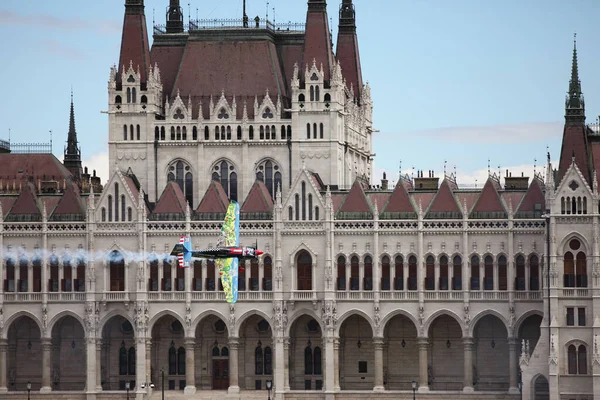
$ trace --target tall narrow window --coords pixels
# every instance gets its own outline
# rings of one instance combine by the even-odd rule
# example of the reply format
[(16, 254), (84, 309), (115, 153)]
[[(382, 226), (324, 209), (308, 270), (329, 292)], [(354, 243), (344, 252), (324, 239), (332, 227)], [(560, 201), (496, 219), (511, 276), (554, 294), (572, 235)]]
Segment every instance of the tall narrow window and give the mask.
[(108, 221), (111, 222), (112, 222), (112, 217), (113, 213), (112, 211), (113, 205), (112, 196), (110, 195), (109, 194), (107, 198), (108, 208)]
[(179, 347), (178, 352), (177, 359), (178, 365), (177, 367), (178, 371), (178, 375), (185, 375), (186, 373), (186, 352), (184, 347)]
[(165, 128), (163, 125), (161, 128), (161, 133), (160, 140), (166, 140), (166, 133)]
[(307, 123), (307, 139), (311, 139), (311, 132), (310, 132), (311, 130), (310, 123)]
[(363, 285), (363, 289), (368, 291), (373, 290), (372, 278), (373, 276), (373, 265), (371, 256), (365, 256), (364, 261), (364, 272)]
[(439, 279), (438, 286), (439, 290), (448, 290), (448, 258), (446, 255), (442, 255), (439, 259)]
[(129, 348), (128, 355), (128, 375), (135, 375), (136, 373), (136, 353), (135, 346), (134, 348), (133, 346)]
[(169, 375), (176, 375), (177, 373), (177, 354), (174, 343), (172, 340), (168, 352), (168, 361)]
[(322, 123), (320, 123), (320, 139), (323, 139), (324, 137), (324, 124)]
[(260, 344), (255, 349), (255, 375), (262, 375), (263, 373), (263, 366), (264, 368), (263, 359), (263, 350)]
[(309, 194), (308, 197), (308, 211), (309, 215), (308, 216), (308, 220), (312, 221), (313, 219), (313, 207), (312, 202), (313, 204), (312, 198), (312, 194)]
[(198, 131), (196, 126), (195, 125), (192, 129), (192, 140), (196, 141), (197, 139), (198, 141)]
[(504, 291), (508, 290), (507, 279), (507, 260), (505, 256), (501, 254), (498, 258), (498, 289)]
[(124, 341), (123, 341), (119, 349), (119, 375), (127, 375), (128, 368), (127, 355), (127, 349), (126, 349)]
[(127, 125), (124, 125), (123, 128), (123, 140), (127, 140), (128, 136), (128, 130)]
[(587, 375), (587, 357), (586, 346), (582, 344), (578, 346), (578, 374), (583, 375)]
[(272, 375), (272, 351), (270, 347), (266, 347), (264, 351), (264, 374), (267, 375)]
[(456, 255), (453, 260), (453, 268), (452, 289), (455, 290), (462, 290), (462, 260), (460, 256)]
[(484, 290), (493, 290), (494, 288), (494, 271), (493, 260), (492, 256), (489, 255), (485, 257), (484, 262)]
[(131, 88), (127, 88), (127, 103), (131, 103)]
[(123, 222), (126, 221), (126, 211), (125, 196), (123, 195), (121, 195), (121, 218)]
[(314, 375), (322, 375), (322, 353), (320, 347), (315, 347), (314, 352)]
[(535, 291), (540, 290), (540, 284), (539, 273), (540, 275), (539, 266), (539, 260), (537, 255), (534, 254), (530, 256), (529, 266), (530, 274), (530, 285), (529, 289)]
[(225, 160), (223, 160), (213, 165), (212, 170), (212, 179), (220, 182), (226, 194), (233, 200), (237, 200), (237, 174), (233, 165)]
[(136, 103), (136, 88), (132, 88), (132, 103)]
[(516, 271), (515, 286), (515, 290), (521, 291), (526, 289), (526, 285), (525, 270), (525, 259), (522, 255), (518, 255), (516, 259)]
[(242, 130), (241, 126), (238, 126), (237, 129), (237, 140), (242, 140)]
[(207, 126), (205, 126), (204, 133), (204, 140), (207, 141), (209, 140), (210, 136), (209, 127)]
[(575, 346), (576, 345), (570, 345), (568, 348), (568, 374), (572, 374), (573, 375), (577, 374), (577, 366), (578, 362), (577, 357), (577, 350)]
[(306, 220), (306, 183), (303, 181), (301, 185), (302, 205), (302, 220)]
[(304, 371), (305, 375), (312, 375), (313, 373), (313, 358), (312, 349), (310, 345), (309, 345), (305, 348), (304, 355)]
[(141, 140), (141, 131), (139, 123), (137, 126), (136, 124), (136, 138), (137, 140)]
[(315, 90), (314, 86), (310, 86), (310, 101), (315, 101)]
[(133, 125), (130, 125), (130, 140), (134, 140), (134, 129)]
[(315, 101), (320, 101), (320, 90), (319, 86), (315, 86)]
[(182, 129), (182, 140), (186, 141), (187, 139), (187, 130), (186, 126), (183, 126)]

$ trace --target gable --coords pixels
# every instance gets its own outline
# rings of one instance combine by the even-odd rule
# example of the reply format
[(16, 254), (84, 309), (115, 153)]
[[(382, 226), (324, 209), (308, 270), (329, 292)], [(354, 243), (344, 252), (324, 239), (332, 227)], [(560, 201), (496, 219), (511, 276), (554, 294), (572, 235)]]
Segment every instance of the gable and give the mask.
[(6, 219), (7, 222), (14, 221), (41, 221), (41, 214), (37, 203), (37, 199), (32, 189), (31, 184), (25, 183), (21, 192), (13, 204)]
[(425, 218), (432, 219), (458, 219), (462, 218), (462, 213), (456, 201), (447, 179), (445, 179), (442, 183), (439, 190), (433, 199), (426, 213)]
[(54, 208), (50, 209), (51, 213), (50, 220), (54, 221), (65, 220), (73, 221), (74, 220), (79, 220), (81, 221), (85, 219), (85, 210), (81, 203), (81, 199), (74, 189), (72, 185), (69, 185), (65, 193), (63, 194)]
[(399, 182), (390, 196), (387, 203), (383, 208), (381, 214), (381, 219), (417, 219), (417, 213), (409, 197), (405, 186), (403, 182)]
[(256, 180), (244, 202), (240, 209), (240, 216), (246, 219), (272, 219), (271, 215), (273, 210), (273, 202), (265, 185), (262, 181)]
[(499, 196), (495, 183), (492, 178), (488, 178), (470, 214), (470, 218), (480, 218), (503, 219), (507, 218), (506, 210)]
[(533, 179), (525, 195), (522, 199), (515, 214), (515, 218), (540, 218), (545, 212), (545, 197), (540, 183), (538, 179)]
[(196, 213), (199, 214), (201, 219), (209, 218), (212, 214), (217, 219), (222, 219), (227, 211), (229, 199), (222, 186), (217, 180), (212, 180), (208, 188), (199, 204), (198, 208), (196, 209)]
[[(115, 170), (107, 184), (105, 186), (96, 207), (96, 219), (105, 222), (130, 222), (129, 214), (131, 213), (131, 221), (137, 220), (138, 197), (141, 193), (132, 177), (123, 175), (119, 169)], [(144, 202), (146, 213), (150, 212)]]
[(153, 211), (153, 214), (180, 214), (185, 215), (187, 206), (185, 198), (181, 189), (177, 183), (173, 181), (168, 182)]
[[(285, 200), (282, 204), (284, 209), (283, 218), (289, 220), (313, 220), (320, 219), (324, 214), (325, 204), (317, 186), (319, 179), (310, 171), (303, 166), (303, 168), (295, 179)], [(302, 211), (304, 208), (304, 216)]]

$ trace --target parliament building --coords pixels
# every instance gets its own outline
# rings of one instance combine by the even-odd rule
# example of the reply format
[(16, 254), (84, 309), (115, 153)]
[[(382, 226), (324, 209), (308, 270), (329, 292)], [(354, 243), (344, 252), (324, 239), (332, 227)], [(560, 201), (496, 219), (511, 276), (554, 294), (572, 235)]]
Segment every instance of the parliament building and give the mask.
[[(397, 182), (373, 176), (374, 102), (369, 85), (363, 79), (356, 24), (360, 12), (350, 0), (341, 0), (335, 49), (325, 0), (308, 0), (305, 24), (276, 24), (258, 17), (226, 20), (185, 20), (178, 0), (169, 0), (165, 24), (154, 26), (151, 47), (143, 0), (125, 0), (123, 29), (119, 63), (111, 68), (107, 87), (110, 176), (99, 178), (82, 167), (71, 101), (68, 142), (62, 162), (52, 155), (11, 152), (9, 142), (0, 144), (0, 398), (21, 399), (29, 392), (37, 398), (79, 400), (162, 397), (189, 399), (267, 399), (267, 382), (272, 383), (271, 397), (280, 400), (413, 399), (496, 400), (588, 400), (600, 398), (600, 242), (600, 199), (597, 172), (600, 168), (600, 129), (585, 122), (585, 108), (574, 47), (559, 166), (548, 162), (545, 175), (491, 174), (480, 189), (460, 187), (454, 174), (419, 171), (415, 176), (401, 175)], [(195, 261), (190, 268), (180, 268), (168, 254), (181, 235), (190, 235), (194, 247), (215, 246), (230, 199), (240, 202), (241, 245), (258, 244), (264, 255), (241, 266), (238, 303), (226, 303), (214, 260)]]

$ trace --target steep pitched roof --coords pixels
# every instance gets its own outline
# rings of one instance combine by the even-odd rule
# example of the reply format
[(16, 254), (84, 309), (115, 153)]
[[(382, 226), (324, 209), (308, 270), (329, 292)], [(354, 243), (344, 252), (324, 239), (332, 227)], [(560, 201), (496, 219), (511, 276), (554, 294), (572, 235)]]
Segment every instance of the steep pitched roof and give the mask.
[(152, 43), (153, 44), (150, 55), (152, 61), (152, 65), (156, 64), (159, 68), (161, 80), (163, 87), (163, 92), (164, 96), (172, 97), (173, 89), (185, 47), (185, 42), (174, 44), (170, 41), (168, 45), (161, 45), (160, 37)]
[(557, 186), (561, 183), (564, 176), (571, 164), (573, 157), (575, 158), (575, 162), (590, 186), (591, 186), (591, 178), (588, 153), (587, 127), (584, 125), (566, 125), (564, 129), (561, 151), (561, 156), (559, 164)]
[(545, 199), (541, 184), (538, 178), (534, 178), (531, 183), (526, 193), (518, 207), (514, 217), (521, 218), (531, 218), (535, 217), (539, 218), (545, 211)]
[(499, 184), (494, 178), (490, 177), (489, 176), (482, 190), (476, 203), (471, 211), (471, 218), (506, 218), (506, 210), (498, 194)]
[(240, 209), (240, 213), (264, 214), (273, 212), (273, 201), (264, 183), (260, 180), (256, 180), (249, 192), (249, 193)]
[(0, 154), (0, 179), (4, 184), (13, 180), (20, 181), (25, 181), (31, 178), (36, 182), (39, 180), (67, 180), (72, 176), (71, 172), (52, 154), (15, 154), (7, 153), (5, 154)]
[(53, 209), (49, 209), (47, 202), (46, 205), (47, 209), (49, 212), (51, 220), (62, 215), (72, 215), (74, 214), (85, 215), (85, 209), (82, 204), (81, 199), (77, 192), (75, 191), (74, 186), (70, 184)]
[(360, 214), (369, 214), (373, 212), (370, 205), (365, 194), (364, 189), (361, 183), (357, 180), (356, 180), (348, 194), (344, 200), (337, 213)]
[(462, 218), (462, 213), (455, 199), (451, 186), (456, 186), (447, 179), (444, 179), (442, 182), (438, 191), (431, 203), (426, 213), (426, 218)]
[(196, 213), (226, 213), (229, 203), (229, 199), (222, 186), (217, 180), (212, 180), (208, 188), (199, 204), (198, 208), (196, 209)]
[(142, 0), (125, 5), (125, 13), (123, 25), (121, 46), (119, 64), (118, 66), (119, 72), (117, 79), (120, 83), (123, 69), (127, 70), (131, 64), (135, 72), (139, 68), (142, 83), (146, 83), (150, 59), (148, 36), (144, 11), (144, 5)]
[(154, 214), (181, 214), (185, 215), (187, 206), (185, 197), (178, 184), (174, 181), (169, 181), (166, 186), (161, 195), (153, 211)]
[(348, 88), (353, 87), (357, 98), (360, 98), (361, 91), (363, 87), (363, 83), (357, 34), (356, 34), (355, 11), (351, 0), (344, 0), (340, 10), (340, 22), (338, 32), (338, 38), (336, 46), (336, 50), (337, 58), (341, 66), (343, 75), (346, 80), (346, 84)]
[(330, 72), (334, 64), (333, 52), (331, 44), (329, 25), (326, 8), (326, 2), (323, 0), (309, 0), (306, 24), (305, 41), (303, 59), (303, 63), (300, 71), (304, 71), (307, 65), (310, 67), (315, 60), (318, 69), (323, 64), (324, 80), (327, 81), (330, 79)]
[(9, 215), (30, 215), (41, 216), (40, 210), (39, 210), (37, 202), (37, 198), (31, 184), (24, 184), (22, 190), (11, 208)]
[(387, 203), (381, 210), (382, 217), (386, 215), (392, 218), (416, 218), (417, 214), (409, 197), (405, 185), (402, 181), (399, 181), (390, 196)]

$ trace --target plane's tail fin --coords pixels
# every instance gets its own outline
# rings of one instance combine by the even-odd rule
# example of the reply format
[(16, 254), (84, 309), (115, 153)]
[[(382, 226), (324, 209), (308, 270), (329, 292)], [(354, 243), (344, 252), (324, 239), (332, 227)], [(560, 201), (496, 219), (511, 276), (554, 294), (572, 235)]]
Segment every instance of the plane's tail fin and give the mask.
[(176, 256), (178, 259), (178, 263), (181, 268), (185, 268), (190, 267), (192, 251), (191, 240), (190, 236), (181, 236), (179, 243), (175, 245), (171, 253), (171, 256)]

